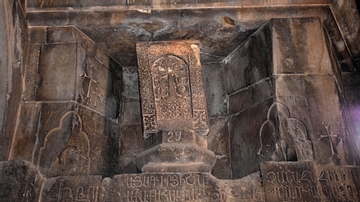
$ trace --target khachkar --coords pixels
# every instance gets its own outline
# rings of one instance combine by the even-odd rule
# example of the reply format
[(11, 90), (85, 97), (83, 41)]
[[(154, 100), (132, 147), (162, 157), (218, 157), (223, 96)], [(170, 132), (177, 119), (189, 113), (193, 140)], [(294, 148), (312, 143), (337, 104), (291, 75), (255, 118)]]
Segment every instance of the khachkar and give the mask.
[[(195, 202), (226, 201), (236, 201), (252, 199), (262, 200), (260, 181), (250, 177), (239, 180), (218, 180), (210, 174), (216, 160), (215, 154), (207, 148), (207, 142), (204, 137), (209, 133), (208, 121), (205, 96), (202, 77), (199, 46), (198, 41), (172, 41), (170, 42), (158, 42), (138, 43), (137, 47), (139, 76), (144, 138), (148, 143), (148, 149), (137, 155), (137, 167), (143, 172), (139, 174), (121, 174), (113, 177), (109, 192), (108, 199), (118, 199), (115, 201), (125, 201), (129, 202), (142, 201), (150, 202), (189, 201)], [(242, 190), (239, 185), (243, 185)]]
[(138, 62), (142, 115), (143, 131), (144, 137), (149, 143), (150, 148), (137, 156), (137, 166), (144, 172), (168, 171), (173, 172), (191, 171), (210, 172), (216, 161), (215, 154), (207, 149), (207, 141), (203, 137), (209, 133), (208, 122), (205, 94), (203, 86), (198, 42), (194, 41), (183, 41), (179, 42), (161, 42), (139, 43), (137, 45)]

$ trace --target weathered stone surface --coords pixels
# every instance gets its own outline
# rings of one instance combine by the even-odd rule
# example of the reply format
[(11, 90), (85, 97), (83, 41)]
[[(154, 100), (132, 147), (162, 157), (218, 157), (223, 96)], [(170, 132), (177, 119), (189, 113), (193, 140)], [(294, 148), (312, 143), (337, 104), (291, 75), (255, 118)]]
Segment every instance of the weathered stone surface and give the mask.
[(226, 89), (228, 94), (232, 93), (240, 89), (250, 85), (260, 80), (268, 77), (272, 72), (272, 42), (270, 37), (272, 36), (269, 23), (267, 23), (261, 27), (242, 44), (237, 48), (222, 61), (222, 65), (224, 66), (224, 72), (226, 84)]
[[(215, 178), (209, 174), (199, 173), (153, 173), (151, 174), (116, 175), (112, 181), (108, 197), (109, 201), (170, 201), (197, 201), (201, 202), (210, 201), (262, 201), (262, 198), (261, 189), (258, 173), (245, 179), (240, 180), (235, 183), (231, 181), (222, 181)], [(239, 188), (238, 184), (243, 184), (243, 186)]]
[(291, 117), (289, 109), (283, 104), (278, 102), (274, 102), (269, 108), (266, 121), (261, 125), (260, 132), (261, 146), (258, 153), (263, 161), (297, 161), (310, 161), (314, 160), (313, 147), (312, 143), (309, 139), (305, 125), (299, 120), (295, 118)]
[(218, 118), (216, 119), (210, 119), (210, 132), (208, 136), (207, 135), (208, 144), (208, 148), (216, 154), (222, 155), (228, 153), (230, 148), (229, 136), (228, 121), (230, 121), (226, 118)]
[(38, 134), (39, 120), (41, 112), (42, 104), (40, 103), (24, 103), (20, 105), (19, 124), (21, 127), (16, 128), (16, 138), (13, 142), (13, 148), (10, 154), (10, 159), (22, 159), (31, 162), (34, 160), (33, 152), (37, 141)]
[(80, 177), (80, 176), (75, 177), (63, 176), (64, 177), (48, 178), (44, 183), (45, 189), (42, 190), (42, 195), (40, 201), (46, 202), (59, 201), (87, 201), (91, 202), (100, 201), (104, 201), (109, 183), (109, 178), (102, 179), (102, 176), (84, 176)]
[(329, 55), (325, 41), (322, 26), (321, 28), (319, 19), (315, 18), (309, 18), (305, 19), (294, 19), (290, 20), (286, 19), (277, 19), (272, 20), (272, 40), (274, 68), (274, 74), (327, 74), (331, 73), (331, 66)]
[[(340, 151), (342, 146), (342, 142), (334, 141), (335, 147), (339, 147), (339, 151), (340, 153), (332, 155), (335, 151), (331, 151), (328, 140), (324, 139), (319, 142), (320, 134), (325, 135), (328, 133), (335, 133), (331, 135), (339, 134), (339, 141), (344, 133), (343, 129), (343, 124), (340, 120), (341, 116), (339, 99), (336, 94), (336, 89), (333, 78), (329, 76), (283, 76), (278, 78), (276, 88), (282, 90), (277, 90), (279, 96), (286, 97), (284, 96), (306, 98), (308, 103), (308, 111), (312, 113), (312, 115), (308, 117), (311, 123), (310, 139), (314, 145), (315, 159), (320, 162), (325, 163), (332, 162), (331, 158), (339, 154), (339, 159), (333, 163), (340, 163), (340, 161), (344, 162), (346, 160)], [(331, 124), (331, 131), (326, 132), (325, 126)], [(332, 99), (329, 99), (329, 95), (332, 95)], [(323, 87), (319, 86), (326, 85)]]
[[(42, 54), (40, 55), (39, 68), (39, 73), (41, 77), (40, 84), (37, 89), (36, 96), (36, 100), (56, 101), (61, 100), (74, 100), (75, 93), (76, 61), (76, 44), (63, 44), (59, 45), (43, 45), (40, 50)], [(62, 85), (63, 81), (67, 81), (68, 85)]]
[(22, 94), (22, 100), (27, 101), (32, 100), (32, 101), (36, 99), (36, 93), (37, 89), (41, 83), (41, 74), (39, 74), (39, 61), (41, 46), (37, 45), (29, 45), (27, 51), (26, 65), (25, 72), (25, 77), (23, 82), (25, 83), (24, 88)]
[(16, 117), (18, 113), (20, 99), (23, 86), (22, 84), (23, 74), (25, 67), (27, 30), (28, 25), (25, 18), (26, 14), (24, 10), (24, 2), (16, 1), (6, 1), (0, 7), (1, 15), (0, 28), (1, 26), (0, 37), (1, 35), (0, 44), (1, 45), (0, 52), (0, 72), (1, 70), (0, 83), (0, 124), (1, 128), (0, 133), (1, 140), (0, 144), (1, 151), (0, 160), (6, 160), (8, 159), (11, 148), (13, 136), (16, 126)]
[[(346, 164), (359, 164), (359, 141), (356, 134), (358, 114), (357, 78), (354, 72), (358, 63), (359, 25), (353, 1), (349, 3), (317, 0), (307, 1), (271, 1), (258, 2), (243, 0), (235, 2), (213, 1), (126, 1), (120, 0), (96, 1), (51, 1), (17, 0), (4, 2), (0, 7), (7, 25), (0, 19), (1, 35), (0, 44), (6, 44), (6, 58), (1, 56), (1, 74), (0, 98), (0, 121), (7, 123), (1, 127), (1, 159), (25, 159), (31, 161), (43, 175), (51, 178), (31, 184), (32, 190), (22, 193), (21, 181), (7, 177), (1, 178), (12, 182), (0, 187), (0, 196), (13, 201), (118, 201), (123, 199), (133, 201), (195, 201), (294, 201), (298, 200), (325, 201), (359, 201), (358, 168)], [(186, 116), (169, 122), (145, 141), (142, 137), (140, 104), (145, 99), (139, 95), (138, 84), (145, 78), (137, 75), (135, 43), (187, 39), (200, 41), (195, 61), (204, 63), (202, 75), (189, 75), (189, 93), (195, 93), (191, 83), (195, 77), (203, 79), (205, 92), (201, 98), (207, 98), (208, 102), (204, 104), (205, 114), (195, 114), (203, 118), (212, 117), (207, 126), (211, 132), (205, 137), (196, 135), (192, 127), (175, 128)], [(203, 192), (189, 181), (192, 175), (203, 176), (205, 188)], [(198, 97), (193, 97), (179, 106), (189, 109), (197, 106)], [(280, 177), (298, 174), (300, 180), (288, 178), (274, 182), (273, 173)], [(156, 179), (170, 175), (167, 187), (158, 185)], [(172, 114), (154, 113), (162, 121), (173, 118)], [(265, 162), (260, 175), (258, 171), (260, 163), (267, 160), (300, 162)], [(10, 165), (12, 171), (20, 171), (26, 163), (19, 166)], [(211, 168), (214, 176), (220, 178), (241, 178), (229, 180), (219, 180), (210, 175)], [(154, 103), (155, 107), (165, 106), (164, 102)], [(157, 54), (152, 60), (157, 62), (162, 55)], [(154, 185), (146, 184), (146, 179), (153, 180)], [(182, 48), (174, 48), (171, 57)], [(192, 58), (177, 56), (186, 62)], [(114, 60), (128, 67), (120, 67)], [(174, 186), (177, 177), (180, 186)], [(337, 54), (329, 54), (333, 48)], [(112, 178), (100, 178), (122, 174)], [(108, 193), (109, 184), (114, 185)], [(137, 174), (142, 171), (153, 173)]]
[(231, 159), (229, 155), (216, 155), (216, 161), (211, 173), (212, 175), (218, 179), (231, 179), (232, 177), (231, 163)]
[(139, 71), (139, 76), (143, 124), (144, 139), (150, 136), (159, 136), (160, 144), (153, 146), (137, 155), (137, 167), (144, 172), (211, 172), (216, 160), (214, 153), (207, 149), (207, 144), (206, 139), (197, 135), (207, 135), (209, 131), (208, 124), (208, 118), (200, 59), (200, 53), (198, 41), (171, 41), (167, 42), (139, 43), (137, 45)]
[(29, 43), (31, 43), (33, 45), (38, 45), (45, 44), (47, 40), (47, 27), (34, 27), (30, 29), (29, 30)]
[(32, 202), (39, 201), (39, 198), (41, 190), (41, 185), (43, 181), (43, 177), (38, 171), (30, 162), (22, 161), (9, 161), (5, 162), (0, 162), (0, 195), (1, 201), (7, 202), (18, 201), (27, 201)]
[(269, 79), (262, 80), (252, 85), (250, 85), (238, 91), (228, 95), (229, 104), (228, 105), (228, 112), (230, 115), (235, 114), (245, 109), (263, 101), (273, 97), (275, 96), (275, 84), (273, 79), (269, 78)]
[(119, 172), (117, 164), (120, 156), (119, 150), (121, 150), (122, 146), (119, 141), (120, 137), (120, 125), (113, 120), (107, 118), (85, 107), (81, 107), (79, 113), (82, 120), (83, 126), (83, 130), (88, 136), (90, 144), (90, 149), (89, 153), (90, 161), (90, 166), (89, 173), (94, 175), (111, 176), (114, 174)]
[(294, 162), (290, 163), (286, 162), (266, 162), (261, 165), (261, 170), (263, 178), (265, 197), (266, 201), (316, 201), (359, 201), (359, 196), (358, 181), (356, 179), (359, 173), (359, 167), (349, 166), (339, 167), (341, 166), (320, 166), (311, 162)]
[(208, 117), (200, 60), (200, 53), (198, 41), (173, 41), (169, 42), (138, 43), (137, 45), (139, 72), (139, 76), (141, 100), (144, 135), (146, 139), (151, 133), (156, 133), (161, 130), (173, 131), (180, 130), (194, 130), (196, 134), (208, 135)]
[(213, 117), (224, 116), (227, 114), (227, 106), (225, 86), (223, 68), (222, 68), (220, 63), (211, 63), (209, 64), (202, 64), (203, 70), (204, 84), (205, 92), (207, 100), (207, 105), (209, 116), (209, 117)]
[(137, 155), (137, 165), (139, 169), (141, 168), (143, 172), (175, 172), (182, 171), (197, 172), (195, 171), (204, 172), (210, 172), (215, 163), (215, 156), (213, 152), (204, 148), (191, 143), (178, 143), (174, 144), (170, 143), (163, 143), (159, 145), (151, 148)]
[[(39, 152), (39, 164), (40, 170), (48, 176), (63, 175), (88, 175), (90, 168), (90, 145), (89, 136), (82, 130), (83, 124), (81, 118), (77, 112), (69, 111), (64, 114), (61, 118), (58, 126), (50, 131), (45, 138), (44, 145)], [(57, 147), (53, 147), (56, 143)]]
[(245, 109), (235, 116), (232, 117), (229, 122), (230, 142), (230, 150), (232, 173), (232, 177), (236, 179), (243, 177), (253, 172), (258, 171), (261, 160), (260, 156), (258, 153), (261, 146), (259, 133), (261, 126), (266, 119), (267, 111), (274, 101), (273, 97), (258, 104), (252, 106)]
[(138, 88), (139, 83), (138, 76), (137, 68), (133, 67), (129, 67), (127, 68), (123, 68), (123, 76), (122, 74), (123, 84), (124, 84), (122, 94), (124, 98), (125, 99), (130, 101), (139, 100), (139, 86)]
[(124, 110), (123, 121), (124, 119), (123, 123), (126, 125), (141, 124), (140, 106), (140, 103), (138, 102), (126, 102), (124, 105)]
[(74, 28), (73, 26), (68, 26), (70, 27), (52, 27), (47, 29), (47, 32), (46, 43), (50, 44), (63, 43), (76, 43), (76, 40)]
[(130, 156), (134, 157), (139, 153), (145, 149), (145, 141), (143, 140), (142, 131), (142, 127), (139, 123), (135, 125), (126, 125), (122, 126), (120, 132), (121, 132), (121, 136), (120, 140), (121, 148), (120, 152), (121, 156), (125, 156), (130, 157)]

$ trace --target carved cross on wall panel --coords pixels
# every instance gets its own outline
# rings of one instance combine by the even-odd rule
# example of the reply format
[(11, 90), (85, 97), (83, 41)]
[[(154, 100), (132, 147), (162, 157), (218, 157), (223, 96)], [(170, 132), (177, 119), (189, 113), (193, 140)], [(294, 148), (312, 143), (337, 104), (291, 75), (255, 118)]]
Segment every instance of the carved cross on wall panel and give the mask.
[(190, 41), (145, 42), (137, 43), (138, 67), (139, 74), (140, 90), (144, 136), (145, 139), (151, 134), (156, 133), (162, 130), (168, 131), (181, 130), (193, 130), (196, 134), (207, 135), (209, 131), (206, 103), (202, 77), (202, 71), (200, 61), (199, 41), (188, 40)]

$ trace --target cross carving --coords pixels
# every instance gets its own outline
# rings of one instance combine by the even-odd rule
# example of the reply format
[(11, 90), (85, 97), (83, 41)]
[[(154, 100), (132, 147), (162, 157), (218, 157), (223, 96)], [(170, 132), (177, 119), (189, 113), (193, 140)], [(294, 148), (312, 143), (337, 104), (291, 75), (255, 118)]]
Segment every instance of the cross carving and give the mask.
[(332, 139), (335, 138), (340, 140), (341, 141), (342, 139), (340, 135), (339, 137), (339, 133), (334, 134), (331, 130), (330, 132), (330, 124), (328, 124), (322, 123), (322, 124), (325, 128), (327, 134), (320, 134), (319, 132), (320, 138), (318, 138), (319, 142), (321, 139), (328, 138), (328, 140), (330, 145), (332, 156), (331, 154), (331, 159), (334, 163), (338, 163), (340, 161), (340, 157), (337, 153), (336, 149), (334, 148), (336, 147), (333, 142)]

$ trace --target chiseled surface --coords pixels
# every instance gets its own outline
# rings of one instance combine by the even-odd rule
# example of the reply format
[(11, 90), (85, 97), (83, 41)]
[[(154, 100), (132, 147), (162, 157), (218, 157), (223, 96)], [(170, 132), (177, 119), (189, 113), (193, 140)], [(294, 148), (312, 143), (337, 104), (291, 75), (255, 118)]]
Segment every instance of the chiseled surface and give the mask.
[[(77, 200), (100, 201), (143, 201), (147, 200), (168, 201), (282, 201), (310, 200), (315, 201), (358, 201), (359, 179), (358, 103), (360, 92), (359, 76), (355, 71), (358, 67), (360, 35), (357, 10), (354, 2), (309, 0), (303, 1), (228, 1), (224, 2), (178, 1), (84, 1), (44, 1), (29, 0), (26, 8), (23, 1), (4, 1), (6, 20), (0, 22), (1, 27), (8, 27), (0, 44), (9, 44), (10, 53), (1, 49), (1, 68), (6, 68), (7, 92), (0, 91), (1, 97), (7, 102), (6, 123), (2, 129), (1, 160), (12, 160), (0, 163), (0, 198), (9, 201), (70, 201)], [(138, 73), (135, 43), (141, 42), (184, 40), (199, 39), (203, 80), (209, 118), (209, 134), (205, 137), (208, 147), (215, 155), (216, 161), (211, 174), (199, 172), (167, 173), (160, 172), (142, 173), (136, 165), (136, 156), (158, 142), (157, 138), (143, 140), (141, 97), (138, 83), (143, 79)], [(176, 150), (170, 146), (166, 152), (160, 152), (167, 160), (179, 157), (170, 153)], [(9, 60), (10, 68), (4, 67), (4, 58)], [(0, 112), (4, 111), (5, 103), (0, 103)], [(156, 168), (161, 171), (161, 163)]]

